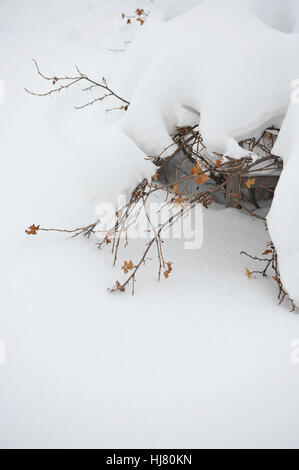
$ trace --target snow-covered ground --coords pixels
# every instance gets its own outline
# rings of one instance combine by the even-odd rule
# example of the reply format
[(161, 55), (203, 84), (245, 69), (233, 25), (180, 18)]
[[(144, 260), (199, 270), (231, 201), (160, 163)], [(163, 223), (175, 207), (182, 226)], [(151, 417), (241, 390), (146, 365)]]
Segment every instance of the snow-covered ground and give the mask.
[[(35, 98), (24, 93), (24, 87), (43, 90), (44, 84), (35, 74), (30, 58), (36, 58), (46, 73), (71, 73), (76, 63), (84, 72), (113, 79), (123, 61), (122, 52), (110, 52), (107, 48), (122, 49), (124, 40), (129, 42), (140, 26), (127, 26), (121, 19), (121, 12), (130, 13), (137, 7), (150, 8), (151, 0), (54, 0), (48, 3), (35, 0), (3, 0), (0, 4), (0, 78), (5, 84), (5, 102), (0, 105), (1, 196), (2, 204), (1, 252), (0, 343), (5, 348), (5, 362), (0, 364), (0, 447), (57, 447), (144, 448), (259, 447), (298, 447), (299, 416), (299, 363), (295, 365), (294, 340), (299, 339), (299, 316), (289, 313), (287, 304), (279, 307), (275, 299), (277, 287), (271, 279), (247, 279), (244, 268), (255, 266), (240, 256), (240, 250), (261, 254), (269, 238), (262, 223), (254, 221), (239, 211), (216, 206), (204, 214), (204, 245), (199, 251), (184, 250), (182, 241), (170, 241), (166, 246), (167, 258), (175, 263), (173, 273), (167, 281), (156, 282), (156, 264), (148, 264), (138, 279), (136, 295), (112, 295), (106, 291), (119, 276), (119, 266), (113, 269), (109, 250), (98, 251), (92, 240), (76, 239), (68, 240), (62, 235), (40, 234), (36, 237), (25, 237), (24, 228), (33, 223), (45, 226), (75, 227), (94, 221), (94, 207), (98, 188), (105, 184), (105, 163), (99, 154), (101, 129), (115, 121), (120, 115), (105, 112), (105, 104), (96, 105), (84, 111), (75, 111), (72, 105), (85, 103), (79, 88), (52, 98)], [(143, 247), (142, 241), (128, 247), (124, 259), (133, 259)]]

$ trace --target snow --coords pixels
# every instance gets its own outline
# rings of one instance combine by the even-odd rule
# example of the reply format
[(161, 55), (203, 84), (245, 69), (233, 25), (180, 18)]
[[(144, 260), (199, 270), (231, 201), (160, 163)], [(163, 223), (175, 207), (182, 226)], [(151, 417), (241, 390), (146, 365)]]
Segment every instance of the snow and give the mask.
[(279, 181), (274, 200), (268, 219), (268, 224), (272, 239), (276, 247), (277, 247), (282, 280), (288, 291), (291, 298), (299, 303), (299, 274), (298, 270), (299, 262), (299, 246), (298, 242), (299, 218), (298, 203), (298, 180), (299, 162), (298, 158), (299, 144), (299, 107), (298, 103), (292, 103), (290, 106), (278, 139), (273, 151), (274, 154), (281, 156), (284, 160), (284, 169)]
[[(292, 80), (299, 75), (299, 62), (295, 60), (299, 47), (299, 38), (296, 27), (299, 16), (298, 6), (294, 2), (245, 0), (241, 2), (234, 0), (211, 0), (187, 3), (185, 13), (180, 6), (181, 16), (171, 17), (173, 2), (161, 2), (164, 7), (159, 16), (156, 12), (123, 58), (122, 72), (114, 83), (131, 102), (129, 109), (114, 128), (114, 142), (123, 131), (144, 152), (144, 156), (157, 155), (172, 144), (172, 136), (176, 126), (199, 124), (200, 132), (209, 150), (240, 158), (249, 154), (236, 143), (271, 125), (280, 126), (288, 107)], [(110, 158), (107, 144), (107, 158), (112, 161), (116, 151), (112, 145)], [(110, 182), (101, 188), (106, 196), (111, 187)], [(148, 177), (148, 166), (144, 159), (143, 177)], [(174, 150), (171, 146), (165, 157)]]
[[(35, 75), (30, 58), (37, 58), (45, 72), (70, 73), (76, 63), (84, 72), (106, 77), (115, 87), (130, 70), (123, 70), (130, 54), (109, 52), (107, 48), (123, 48), (124, 41), (145, 36), (151, 27), (149, 22), (145, 29), (133, 24), (130, 30), (121, 19), (121, 11), (130, 13), (137, 7), (151, 8), (151, 2), (130, 0), (86, 1), (53, 0), (46, 6), (38, 0), (14, 1), (3, 0), (0, 5), (1, 59), (0, 79), (5, 81), (5, 103), (0, 103), (1, 196), (2, 202), (1, 258), (0, 339), (5, 343), (6, 363), (0, 365), (0, 447), (200, 448), (205, 447), (298, 447), (298, 365), (291, 362), (292, 344), (299, 336), (298, 316), (289, 313), (286, 305), (279, 307), (276, 301), (277, 287), (271, 279), (247, 279), (244, 272), (251, 262), (239, 255), (240, 251), (262, 252), (269, 238), (264, 226), (238, 211), (217, 206), (204, 214), (204, 245), (199, 251), (183, 250), (183, 240), (171, 240), (165, 246), (168, 259), (174, 262), (173, 272), (168, 281), (156, 282), (156, 262), (149, 263), (138, 279), (135, 297), (109, 294), (107, 290), (120, 275), (120, 266), (124, 259), (133, 259), (144, 249), (143, 241), (135, 241), (123, 252), (117, 267), (113, 269), (110, 250), (99, 252), (91, 239), (66, 239), (62, 235), (40, 234), (36, 237), (25, 237), (24, 228), (33, 222), (44, 226), (75, 227), (95, 220), (94, 208), (108, 185), (108, 200), (114, 199), (116, 188), (134, 185), (137, 178), (151, 171), (143, 164), (144, 142), (133, 143), (130, 136), (134, 107), (121, 122), (122, 113), (105, 113), (105, 106), (99, 105), (82, 112), (72, 108), (84, 100), (79, 88), (51, 99), (35, 98), (24, 93), (24, 86), (38, 91), (44, 84)], [(269, 39), (274, 41), (265, 63), (274, 67), (275, 38), (288, 46), (297, 40), (295, 35), (269, 30)], [(125, 140), (130, 149), (127, 165), (136, 171), (119, 174), (115, 154), (121, 141)], [(191, 115), (174, 102), (166, 131), (177, 122), (190, 121)], [(161, 15), (156, 11), (156, 28), (171, 26), (166, 21), (182, 22), (165, 7)], [(286, 109), (284, 94), (276, 96), (271, 115)], [(146, 50), (154, 84), (162, 84), (155, 75), (151, 61), (161, 60), (154, 50), (152, 58)], [(276, 67), (271, 76), (270, 99), (277, 86)], [(148, 86), (137, 70), (135, 76), (140, 88)], [(128, 86), (128, 97), (138, 96), (134, 83)], [(235, 63), (234, 72), (243, 79), (247, 70), (242, 74)], [(289, 68), (283, 80), (289, 89)], [(188, 81), (191, 70), (187, 68), (183, 77)], [(136, 125), (144, 126), (136, 112)], [(214, 29), (221, 23), (216, 14)], [(285, 30), (293, 25), (286, 19)], [(183, 72), (172, 66), (179, 75)], [(257, 78), (251, 74), (254, 85)]]

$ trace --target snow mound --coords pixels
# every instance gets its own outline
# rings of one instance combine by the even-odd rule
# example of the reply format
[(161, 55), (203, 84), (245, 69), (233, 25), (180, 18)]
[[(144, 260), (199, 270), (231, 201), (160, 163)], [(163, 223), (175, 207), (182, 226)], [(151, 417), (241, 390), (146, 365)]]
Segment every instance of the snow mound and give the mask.
[[(265, 19), (273, 20), (274, 11), (268, 19), (265, 8), (262, 15), (258, 16), (261, 11), (260, 1), (210, 0), (202, 3), (196, 8), (177, 19), (173, 39), (159, 50), (142, 75), (133, 94), (131, 106), (121, 125), (126, 132), (146, 154), (155, 154), (172, 143), (171, 135), (177, 125), (190, 124), (190, 110), (193, 111), (193, 117), (198, 120), (204, 141), (211, 151), (226, 153), (230, 151), (232, 144), (231, 139), (240, 140), (247, 137), (260, 128), (271, 124), (285, 114), (289, 101), (290, 81), (299, 74), (299, 62), (293, 61), (299, 50), (299, 38), (297, 34), (286, 34), (270, 27), (265, 23)], [(235, 156), (244, 156), (240, 148)], [(276, 9), (279, 13), (280, 1)]]
[[(146, 156), (160, 154), (162, 150), (172, 144), (172, 136), (176, 126), (199, 124), (201, 134), (209, 150), (239, 157), (244, 156), (244, 151), (237, 143), (269, 125), (281, 125), (289, 104), (290, 84), (293, 78), (299, 76), (299, 63), (297, 59), (299, 50), (299, 35), (295, 32), (298, 28), (299, 11), (298, 4), (292, 0), (242, 0), (200, 0), (188, 2), (184, 9), (181, 5), (178, 11), (188, 11), (172, 18), (171, 11), (175, 11), (180, 2), (158, 3), (151, 19), (124, 58), (123, 74), (119, 78), (126, 96), (130, 98), (131, 104), (127, 112), (114, 128), (116, 141), (123, 131)], [(144, 162), (144, 177), (148, 172), (148, 165)], [(122, 151), (130, 157), (125, 146)], [(190, 9), (194, 4), (199, 6)]]
[(295, 302), (299, 303), (299, 245), (298, 241), (299, 223), (298, 192), (299, 158), (299, 103), (291, 104), (275, 147), (274, 146), (273, 153), (280, 156), (284, 159), (284, 169), (281, 176), (276, 190), (274, 199), (268, 219), (268, 225), (273, 242), (277, 249), (281, 274), (281, 278), (290, 296)]

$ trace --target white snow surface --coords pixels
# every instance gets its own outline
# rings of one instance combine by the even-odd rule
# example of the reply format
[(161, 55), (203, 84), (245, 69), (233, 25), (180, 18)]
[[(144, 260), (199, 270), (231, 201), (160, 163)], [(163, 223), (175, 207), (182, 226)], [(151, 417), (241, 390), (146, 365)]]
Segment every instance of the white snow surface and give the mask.
[[(276, 287), (271, 279), (247, 279), (243, 271), (256, 267), (239, 255), (241, 249), (252, 253), (262, 252), (269, 239), (263, 225), (240, 212), (216, 206), (204, 214), (204, 247), (196, 252), (183, 250), (183, 241), (169, 241), (166, 257), (175, 263), (172, 276), (159, 284), (156, 280), (157, 267), (154, 261), (142, 271), (136, 285), (136, 295), (110, 295), (106, 290), (117, 279), (124, 259), (135, 259), (144, 247), (142, 242), (132, 243), (113, 269), (110, 251), (99, 252), (90, 239), (66, 240), (64, 236), (40, 234), (36, 237), (26, 237), (23, 229), (33, 222), (42, 226), (76, 227), (94, 220), (94, 206), (109, 187), (108, 201), (120, 187), (131, 187), (143, 175), (151, 172), (142, 159), (146, 151), (155, 151), (156, 137), (161, 135), (161, 147), (169, 137), (173, 125), (200, 119), (183, 108), (191, 102), (193, 83), (200, 80), (198, 67), (186, 63), (192, 52), (183, 51), (184, 34), (201, 37), (197, 27), (177, 29), (194, 17), (194, 24), (202, 24), (211, 42), (205, 41), (215, 51), (205, 57), (205, 48), (197, 42), (192, 44), (193, 58), (199, 56), (216, 76), (209, 75), (220, 102), (227, 105), (228, 99), (222, 96), (231, 71), (245, 82), (236, 84), (239, 94), (251, 93), (257, 84), (257, 96), (264, 90), (262, 82), (270, 80), (265, 99), (269, 108), (266, 114), (259, 107), (256, 115), (249, 99), (246, 125), (242, 121), (236, 125), (229, 112), (226, 123), (222, 111), (215, 124), (233, 139), (264, 121), (285, 113), (291, 73), (297, 74), (296, 55), (291, 66), (288, 51), (297, 49), (296, 23), (292, 8), (297, 5), (283, 1), (262, 2), (263, 14), (255, 11), (256, 4), (234, 2), (233, 20), (222, 10), (223, 22), (226, 22), (225, 34), (216, 45), (210, 31), (225, 30), (218, 14), (221, 2), (157, 2), (151, 20), (142, 27), (121, 21), (121, 11), (130, 14), (136, 7), (152, 8), (152, 2), (143, 0), (53, 0), (47, 4), (38, 0), (4, 0), (0, 3), (0, 78), (5, 84), (5, 103), (0, 103), (2, 229), (1, 229), (0, 345), (5, 345), (5, 364), (0, 363), (0, 447), (100, 447), (101, 448), (298, 447), (299, 416), (299, 375), (295, 340), (299, 339), (299, 317), (276, 304)], [(33, 97), (24, 93), (24, 86), (35, 90), (43, 89), (44, 83), (34, 73), (31, 58), (34, 57), (46, 73), (71, 73), (77, 63), (84, 72), (103, 77), (133, 102), (128, 115), (105, 113), (105, 106), (95, 106), (82, 113), (72, 108), (86, 100), (78, 88), (50, 99)], [(208, 92), (195, 98), (207, 137), (215, 143), (209, 120)], [(149, 138), (155, 130), (152, 113), (160, 115), (161, 129), (149, 147), (148, 140), (140, 133), (134, 138), (132, 121), (142, 130), (148, 122)], [(233, 33), (241, 37), (231, 45), (234, 61), (214, 60), (225, 52), (221, 41), (231, 44)], [(180, 94), (173, 102), (163, 82), (172, 77), (171, 89)], [(270, 220), (272, 237), (279, 240), (276, 215)], [(169, 52), (181, 68), (169, 60), (170, 69), (164, 66), (162, 59)], [(165, 91), (165, 98), (152, 105), (148, 102), (158, 96), (156, 88)], [(281, 152), (290, 162), (295, 160), (292, 146)], [(127, 54), (106, 50), (121, 49), (135, 36)], [(238, 54), (236, 42), (246, 51), (249, 63)], [(179, 89), (176, 74), (190, 85)], [(148, 67), (153, 86), (149, 89), (145, 68)], [(133, 48), (141, 52), (135, 68)], [(122, 143), (130, 152), (121, 154), (117, 150)], [(182, 5), (196, 8), (192, 13), (181, 10)], [(265, 49), (256, 38), (266, 35)], [(261, 65), (261, 53), (272, 73)], [(171, 41), (179, 48), (175, 56), (171, 49)], [(232, 95), (232, 110), (240, 111)], [(154, 62), (163, 68), (156, 76)], [(281, 84), (287, 88), (273, 96)], [(253, 58), (253, 43), (259, 44)], [(282, 252), (289, 240), (281, 241)], [(144, 100), (144, 112), (137, 96)], [(165, 118), (166, 105), (172, 102)], [(211, 22), (208, 29), (203, 17)]]

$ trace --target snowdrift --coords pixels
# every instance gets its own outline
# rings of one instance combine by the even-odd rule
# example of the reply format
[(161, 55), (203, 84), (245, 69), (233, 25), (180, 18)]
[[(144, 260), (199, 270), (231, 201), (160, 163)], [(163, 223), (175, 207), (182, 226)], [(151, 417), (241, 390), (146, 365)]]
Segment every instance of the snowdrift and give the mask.
[(281, 275), (282, 281), (288, 290), (290, 297), (299, 303), (299, 220), (298, 197), (299, 154), (299, 103), (293, 103), (290, 107), (285, 120), (278, 140), (272, 152), (280, 156), (284, 159), (284, 169), (275, 192), (275, 198), (268, 219), (268, 224), (271, 236), (278, 252)]

